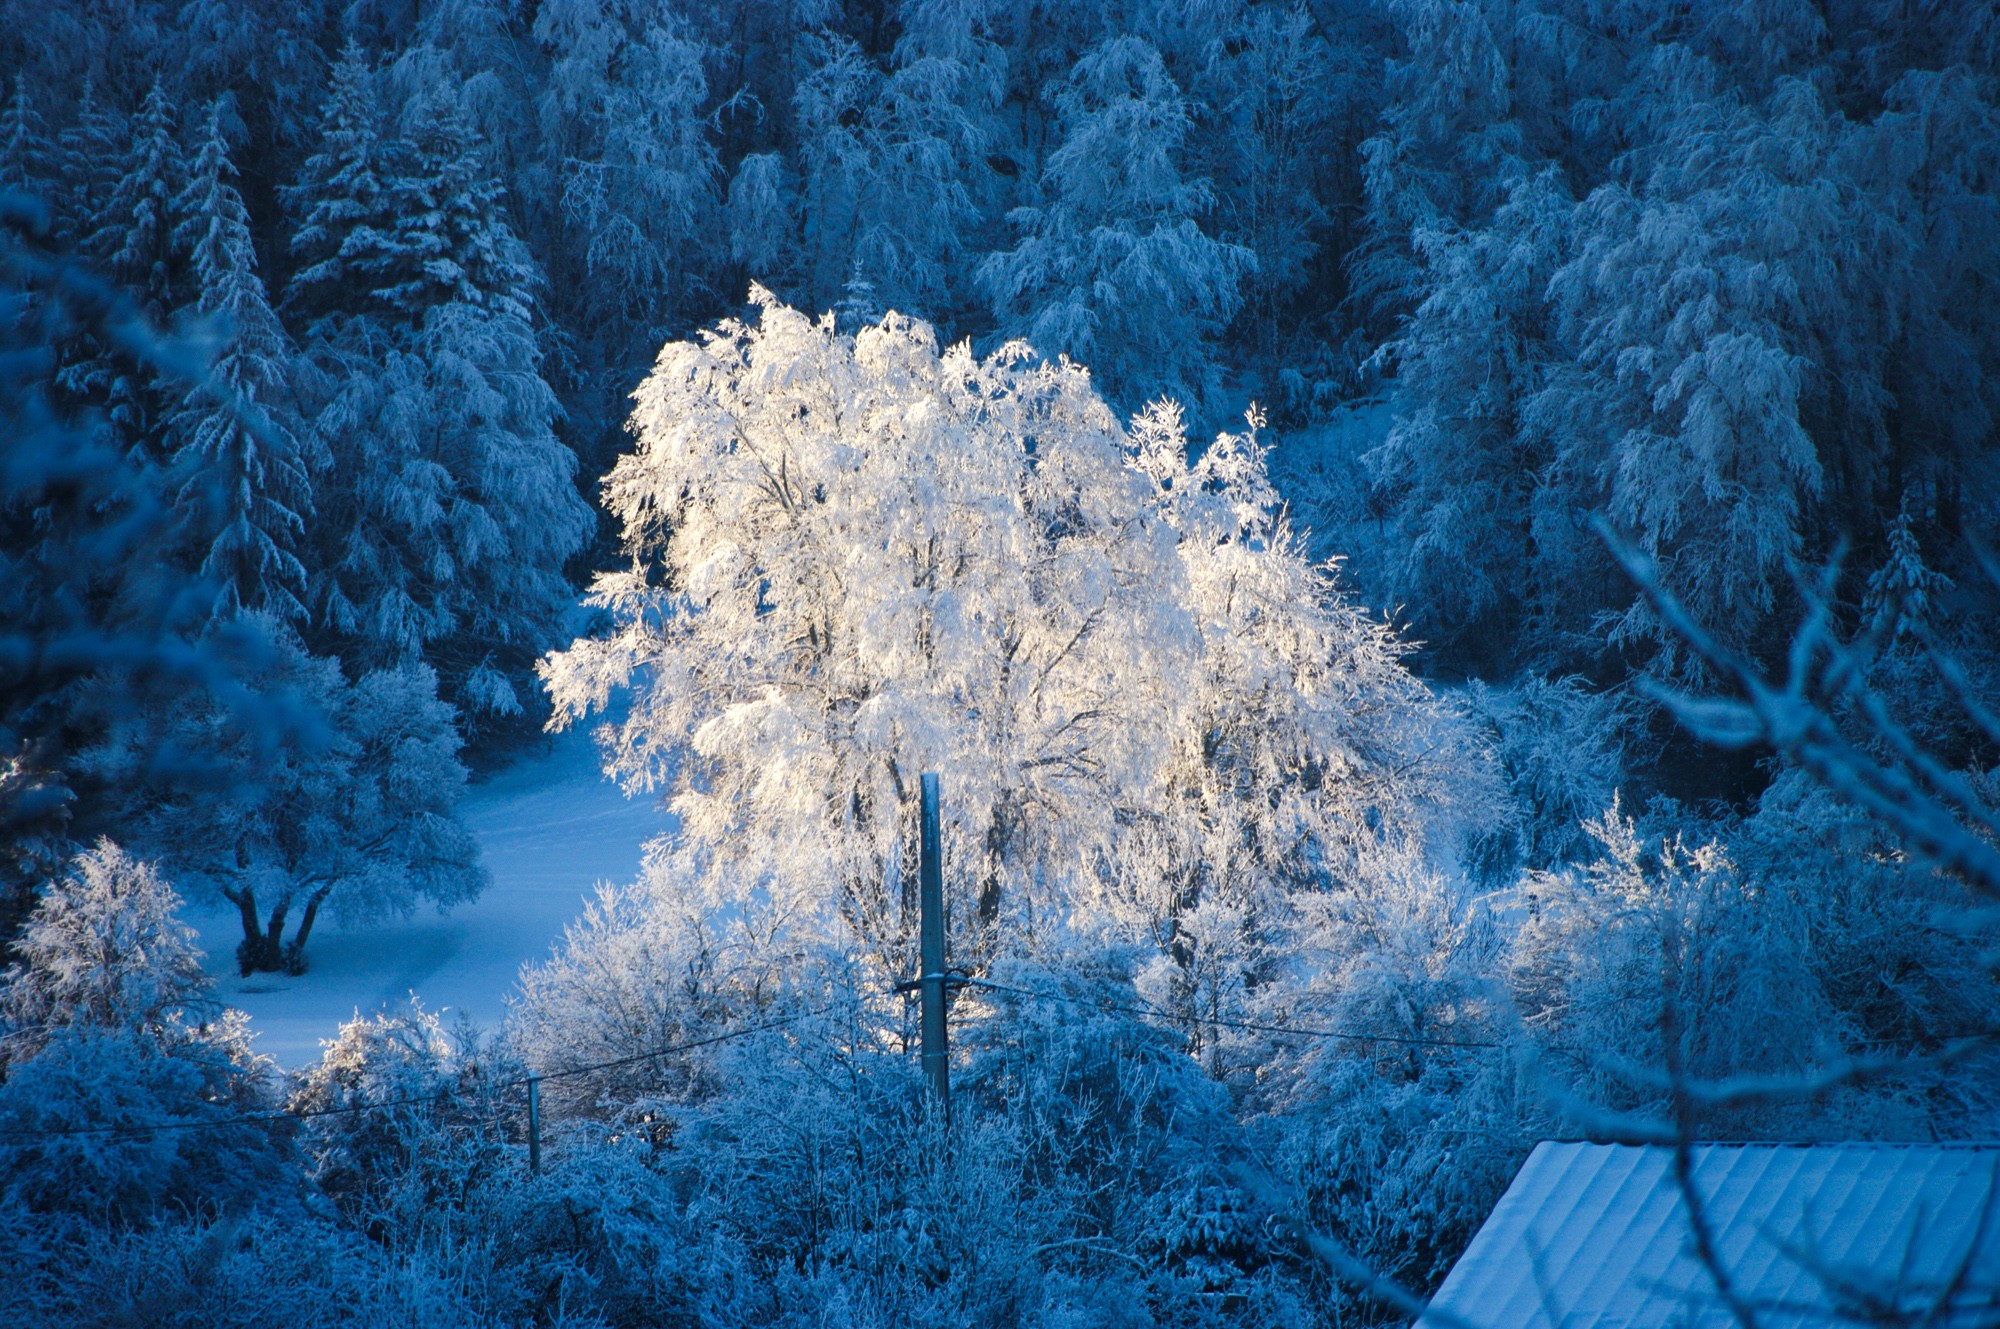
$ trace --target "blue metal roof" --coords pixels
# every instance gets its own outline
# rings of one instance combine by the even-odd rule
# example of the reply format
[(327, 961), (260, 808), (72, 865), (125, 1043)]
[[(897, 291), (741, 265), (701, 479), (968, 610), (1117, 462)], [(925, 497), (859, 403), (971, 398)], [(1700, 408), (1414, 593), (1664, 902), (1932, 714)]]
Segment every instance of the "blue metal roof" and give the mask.
[[(1956, 1276), (1959, 1289), (1928, 1323), (1934, 1329), (2000, 1325), (2000, 1146), (1841, 1144), (1805, 1145), (1696, 1145), (1692, 1153), (1693, 1184), (1714, 1235), (1720, 1263), (1762, 1329), (1845, 1324), (1921, 1323)], [(1418, 1329), (1471, 1325), (1481, 1329), (1718, 1329), (1735, 1323), (1693, 1250), (1688, 1219), (1667, 1148), (1547, 1142), (1538, 1145), (1433, 1299)]]

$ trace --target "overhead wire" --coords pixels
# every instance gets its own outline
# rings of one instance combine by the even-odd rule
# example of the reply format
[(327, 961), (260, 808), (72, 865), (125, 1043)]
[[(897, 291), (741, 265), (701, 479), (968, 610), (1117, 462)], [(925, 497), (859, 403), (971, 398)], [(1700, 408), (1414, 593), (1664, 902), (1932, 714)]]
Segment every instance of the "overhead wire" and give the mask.
[[(1372, 1033), (1179, 1014), (1149, 1003), (1117, 1001), (1021, 987), (973, 977), (954, 971), (948, 983), (1024, 998), (1179, 1023), (1195, 1022), (1214, 1027), (1284, 1036), (1401, 1046), (1497, 1051), (1514, 1044), (1492, 1040), (1450, 1039)], [(0, 1130), (0, 1139), (23, 1140), (101, 1136), (140, 1136), (355, 1115), (407, 1106), (435, 1105), (452, 1097), (448, 1090), (370, 1102), (230, 1115), (207, 1119), (22, 1130)], [(610, 1059), (492, 1082), (488, 1087), (494, 1091), (527, 1086), (532, 1082), (566, 1079), (719, 1045), (825, 1014), (840, 1002), (832, 1002), (721, 1032)]]
[[(316, 1108), (284, 1109), (203, 1119), (158, 1123), (126, 1123), (97, 1126), (0, 1131), (0, 1139), (32, 1139), (116, 1135), (140, 1135), (223, 1128), (359, 1114), (405, 1106), (434, 1105), (452, 1097), (447, 1090), (391, 1099)], [(732, 1030), (603, 1061), (493, 1082), (488, 1087), (494, 1091), (526, 1086), (531, 1082), (561, 1079), (624, 1066), (711, 1046), (784, 1026), (825, 1013), (835, 1002), (815, 1008), (765, 1020)]]
[(1335, 1040), (1392, 1044), (1396, 1045), (1472, 1049), (1497, 1049), (1508, 1045), (1495, 1041), (1461, 1040), (1365, 1033), (1179, 1014), (1147, 1003), (1134, 1004), (1016, 987), (968, 977), (956, 979), (959, 984), (1040, 1000), (1062, 1002), (1110, 1012), (1131, 1014), (1184, 1023), (1190, 1022), (1237, 1030)]

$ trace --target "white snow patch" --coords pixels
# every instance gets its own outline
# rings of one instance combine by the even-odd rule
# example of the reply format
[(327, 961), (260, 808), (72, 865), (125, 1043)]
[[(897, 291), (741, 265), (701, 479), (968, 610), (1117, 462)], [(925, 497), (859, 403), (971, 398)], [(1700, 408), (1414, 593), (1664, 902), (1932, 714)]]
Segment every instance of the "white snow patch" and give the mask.
[(544, 753), (511, 766), (472, 788), (463, 806), (464, 820), (479, 840), (492, 883), (478, 900), (443, 917), (427, 909), (412, 917), (344, 927), (331, 917), (320, 920), (307, 946), (308, 972), (300, 977), (267, 974), (239, 977), (234, 952), (241, 933), (233, 911), (195, 918), (220, 1001), (250, 1013), (258, 1050), (288, 1068), (315, 1062), (342, 1022), (401, 1003), (412, 992), (450, 1026), (462, 1013), (488, 1033), (499, 1026), (523, 964), (545, 958), (600, 882), (631, 882), (639, 873), (644, 843), (671, 830), (674, 821), (654, 798), (628, 798), (599, 772), (596, 749), (585, 727), (554, 736)]

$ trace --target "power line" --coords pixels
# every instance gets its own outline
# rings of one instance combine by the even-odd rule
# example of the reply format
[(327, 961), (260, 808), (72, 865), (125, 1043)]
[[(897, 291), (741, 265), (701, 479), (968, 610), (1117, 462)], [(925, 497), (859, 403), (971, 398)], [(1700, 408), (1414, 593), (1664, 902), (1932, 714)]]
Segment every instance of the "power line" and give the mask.
[(606, 1061), (567, 1068), (505, 1082), (498, 1086), (503, 1088), (526, 1083), (532, 1079), (550, 1080), (570, 1077), (645, 1061), (730, 1041), (734, 1039), (784, 1026), (825, 1013), (838, 1003), (828, 1003), (812, 1010), (798, 1012), (719, 1034)]
[(1297, 1026), (1182, 1015), (1150, 1004), (1129, 1004), (1015, 987), (967, 977), (956, 979), (959, 984), (1035, 999), (1084, 1006), (1103, 1011), (1138, 1015), (1179, 1022), (1192, 1021), (1229, 1029), (1325, 1039), (1416, 1046), (1473, 1049), (1500, 1049), (1510, 1044), (1494, 1041), (1431, 1039), (1408, 1036), (1358, 1033), (1353, 1031), (1306, 1028)]
[[(149, 1134), (222, 1128), (358, 1114), (404, 1106), (439, 1103), (450, 1098), (449, 1092), (436, 1092), (380, 1101), (339, 1106), (241, 1114), (213, 1119), (151, 1124), (128, 1123), (102, 1126), (0, 1131), (0, 1139), (36, 1139)], [(730, 1031), (604, 1061), (491, 1083), (493, 1091), (525, 1086), (534, 1081), (566, 1078), (668, 1056), (745, 1037), (825, 1013), (835, 1002), (817, 1008), (771, 1019)]]
[[(25, 1140), (103, 1136), (135, 1136), (258, 1125), (351, 1115), (447, 1101), (449, 1093), (435, 1092), (387, 1100), (330, 1107), (294, 1109), (164, 1123), (130, 1123), (99, 1126), (0, 1131), (0, 1139)], [(769, 1019), (740, 1028), (616, 1058), (495, 1082), (490, 1086), (495, 1091), (527, 1086), (533, 1081), (565, 1079), (714, 1046), (821, 1015), (838, 1003), (830, 1003), (811, 1009)], [(1202, 1023), (1239, 1030), (1304, 1037), (1403, 1045), (1487, 1049), (1505, 1046), (1499, 1043), (1365, 1034), (1215, 1018)], [(1030, 999), (1085, 1006), (1095, 1009), (1172, 1021), (1184, 1021), (1189, 1018), (1150, 1004), (1122, 1003), (1076, 997), (1068, 994), (1034, 990), (956, 975), (951, 982)]]

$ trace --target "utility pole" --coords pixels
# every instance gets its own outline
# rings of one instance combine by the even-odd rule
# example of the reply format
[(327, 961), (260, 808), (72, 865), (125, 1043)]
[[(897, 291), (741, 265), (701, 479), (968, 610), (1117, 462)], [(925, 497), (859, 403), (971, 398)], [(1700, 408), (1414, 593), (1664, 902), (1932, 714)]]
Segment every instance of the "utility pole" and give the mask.
[(946, 1004), (945, 940), (938, 775), (927, 771), (921, 775), (921, 818), (919, 878), (920, 910), (920, 1010), (922, 1067), (938, 1109), (950, 1117)]
[(531, 1174), (538, 1174), (540, 1169), (540, 1121), (538, 1088), (540, 1077), (532, 1076), (527, 1080), (528, 1096), (529, 1145), (529, 1163)]

